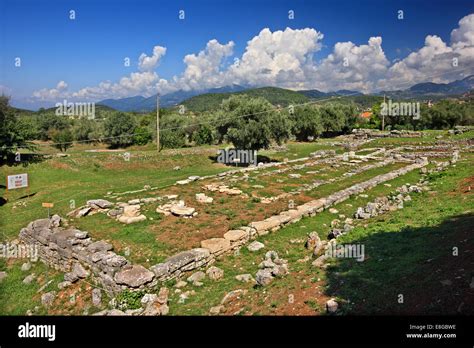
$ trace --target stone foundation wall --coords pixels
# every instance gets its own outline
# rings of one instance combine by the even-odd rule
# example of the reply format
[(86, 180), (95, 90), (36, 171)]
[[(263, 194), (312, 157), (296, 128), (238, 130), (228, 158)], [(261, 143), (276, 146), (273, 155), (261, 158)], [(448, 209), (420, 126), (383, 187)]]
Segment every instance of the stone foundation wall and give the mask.
[(305, 216), (311, 216), (347, 199), (354, 195), (361, 193), (376, 186), (381, 183), (392, 180), (409, 172), (426, 166), (428, 162), (426, 158), (420, 158), (417, 162), (385, 174), (379, 175), (364, 182), (352, 186), (348, 188), (334, 193), (327, 197), (311, 201), (261, 221), (253, 222), (246, 226), (241, 227), (235, 230), (231, 230), (224, 234), (223, 238), (212, 238), (201, 242), (201, 248), (197, 248), (179, 253), (167, 259), (165, 262), (152, 266), (151, 269), (159, 280), (166, 280), (178, 277), (184, 272), (193, 270), (213, 263), (216, 258), (221, 255), (232, 251), (239, 248), (244, 245), (249, 241), (263, 235), (276, 231), (285, 225), (291, 223), (295, 223)]
[(61, 227), (61, 218), (57, 215), (50, 219), (42, 219), (34, 221), (20, 231), (20, 239), (24, 242), (38, 246), (40, 260), (54, 268), (67, 272), (65, 279), (83, 278), (89, 275), (109, 293), (117, 293), (124, 289), (138, 289), (155, 286), (157, 282), (178, 277), (183, 273), (212, 264), (216, 258), (223, 254), (239, 248), (251, 240), (279, 229), (287, 224), (296, 222), (305, 216), (311, 216), (366, 190), (373, 188), (379, 184), (396, 178), (416, 169), (426, 166), (428, 162), (426, 158), (419, 158), (416, 162), (388, 173), (376, 176), (368, 180), (332, 194), (324, 198), (311, 201), (261, 221), (253, 222), (246, 226), (226, 232), (222, 238), (212, 238), (201, 242), (201, 247), (181, 252), (170, 257), (162, 263), (152, 266), (149, 270), (139, 265), (132, 265), (122, 256), (118, 255), (112, 251), (112, 245), (104, 241), (93, 242), (87, 233), (73, 228)]
[[(81, 278), (91, 277), (94, 282), (109, 293), (116, 293), (128, 287), (137, 288), (153, 285), (153, 274), (141, 266), (133, 266), (122, 256), (118, 255), (112, 251), (112, 245), (104, 241), (93, 242), (86, 232), (71, 228), (61, 227), (61, 218), (56, 215), (49, 219), (41, 219), (33, 221), (25, 228), (21, 229), (19, 236), (21, 241), (37, 247), (38, 257), (42, 262), (55, 269), (67, 272), (65, 276), (66, 281), (74, 282)], [(133, 276), (142, 278), (142, 280), (133, 282), (130, 276), (131, 272)]]

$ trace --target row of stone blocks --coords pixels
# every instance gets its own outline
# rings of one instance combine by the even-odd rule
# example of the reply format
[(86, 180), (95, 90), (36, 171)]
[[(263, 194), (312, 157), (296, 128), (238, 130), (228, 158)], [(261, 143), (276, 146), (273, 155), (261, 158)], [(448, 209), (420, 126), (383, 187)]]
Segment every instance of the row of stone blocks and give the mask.
[(126, 288), (137, 289), (148, 287), (154, 287), (158, 282), (178, 277), (183, 273), (203, 267), (213, 263), (215, 259), (223, 254), (239, 248), (244, 245), (250, 240), (278, 229), (287, 224), (297, 222), (304, 216), (312, 216), (330, 206), (341, 202), (352, 196), (421, 167), (426, 166), (427, 160), (423, 158), (414, 163), (386, 174), (379, 175), (371, 179), (332, 194), (327, 197), (311, 201), (261, 221), (253, 222), (246, 226), (226, 232), (222, 238), (212, 238), (201, 242), (201, 247), (181, 252), (170, 257), (162, 263), (152, 266), (149, 270), (139, 265), (132, 265), (122, 256), (118, 255), (112, 251), (112, 245), (104, 241), (93, 242), (86, 232), (71, 228), (60, 227), (61, 218), (57, 215), (51, 219), (42, 219), (34, 221), (20, 231), (20, 238), (23, 242), (36, 245), (38, 250), (38, 257), (45, 263), (54, 268), (67, 272), (73, 270), (75, 264), (79, 263), (91, 271), (93, 279), (107, 291), (114, 294)]
[(179, 277), (182, 272), (189, 271), (212, 263), (218, 256), (239, 248), (250, 240), (277, 230), (286, 224), (298, 222), (303, 216), (312, 216), (330, 206), (341, 202), (353, 195), (358, 194), (379, 184), (396, 178), (413, 170), (426, 166), (428, 162), (426, 158), (420, 158), (417, 162), (391, 172), (377, 176), (367, 181), (352, 186), (346, 189), (337, 192), (325, 198), (314, 200), (281, 213), (261, 221), (253, 222), (246, 226), (241, 227), (235, 230), (231, 230), (224, 234), (223, 238), (212, 238), (201, 242), (201, 248), (197, 248), (179, 253), (171, 257), (164, 262), (151, 267), (158, 279), (163, 280)]

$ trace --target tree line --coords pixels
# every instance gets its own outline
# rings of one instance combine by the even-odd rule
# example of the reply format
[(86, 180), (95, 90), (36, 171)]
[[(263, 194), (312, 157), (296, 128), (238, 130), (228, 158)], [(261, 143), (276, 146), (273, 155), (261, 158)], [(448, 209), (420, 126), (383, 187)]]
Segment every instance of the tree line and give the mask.
[[(369, 120), (358, 118), (361, 109), (356, 103), (336, 100), (320, 104), (310, 103), (292, 106), (276, 107), (263, 97), (250, 97), (244, 94), (237, 94), (223, 100), (216, 110), (198, 113), (186, 112), (180, 113), (178, 109), (160, 109), (160, 143), (162, 148), (177, 148), (187, 146), (224, 143), (232, 143), (236, 148), (254, 150), (266, 149), (274, 142), (280, 144), (290, 139), (306, 141), (323, 136), (331, 136), (348, 133), (354, 128), (381, 128), (380, 104), (376, 104), (372, 107), (373, 115)], [(2, 125), (0, 133), (0, 157), (2, 161), (19, 149), (34, 149), (33, 140), (45, 141), (62, 151), (67, 151), (75, 142), (90, 143), (106, 143), (112, 148), (126, 147), (133, 145), (145, 145), (156, 140), (156, 113), (141, 114), (120, 112), (110, 109), (100, 110), (94, 119), (57, 116), (53, 109), (25, 113), (9, 106), (9, 98), (0, 96), (0, 121)], [(421, 119), (415, 120), (411, 117), (385, 117), (385, 126), (394, 129), (445, 129), (460, 125), (473, 125), (474, 106), (472, 102), (461, 104), (456, 101), (446, 100), (437, 103), (429, 108), (425, 105), (421, 105)]]

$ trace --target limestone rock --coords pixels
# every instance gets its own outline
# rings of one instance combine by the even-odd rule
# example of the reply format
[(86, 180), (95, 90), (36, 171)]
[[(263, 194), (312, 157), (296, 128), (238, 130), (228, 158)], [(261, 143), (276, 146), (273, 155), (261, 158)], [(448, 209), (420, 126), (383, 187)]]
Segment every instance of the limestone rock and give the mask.
[(235, 242), (244, 239), (248, 236), (248, 232), (241, 230), (230, 230), (224, 234), (224, 238), (230, 241), (231, 242)]
[(21, 270), (25, 272), (30, 270), (32, 266), (30, 262), (25, 262), (27, 263), (23, 263), (21, 267)]
[(153, 272), (157, 278), (159, 278), (163, 277), (167, 275), (169, 271), (169, 264), (167, 263), (159, 263), (161, 264), (157, 264), (149, 268)]
[(52, 291), (41, 295), (41, 301), (42, 305), (46, 307), (50, 307), (53, 303), (56, 297), (56, 292), (54, 291)]
[(333, 299), (331, 299), (326, 302), (326, 311), (329, 313), (334, 313), (336, 312), (338, 308), (338, 303)]
[(235, 278), (237, 281), (244, 282), (246, 283), (255, 281), (251, 274), (239, 274), (241, 275), (237, 275)]
[(89, 276), (90, 274), (90, 272), (85, 269), (80, 263), (75, 263), (73, 267), (72, 273), (79, 278), (85, 278)]
[[(142, 207), (138, 204), (134, 204), (130, 205), (127, 205), (123, 206), (123, 210), (122, 214), (118, 217), (118, 221), (123, 223), (128, 224), (139, 222), (146, 220), (146, 216), (140, 213), (140, 208)], [(140, 200), (133, 200), (128, 202), (131, 203), (129, 202), (135, 203), (139, 203)]]
[(224, 305), (229, 303), (237, 299), (239, 299), (248, 292), (246, 291), (248, 290), (236, 289), (226, 294), (221, 301), (221, 305)]
[(115, 280), (117, 284), (123, 284), (132, 287), (139, 287), (143, 285), (152, 281), (154, 277), (154, 273), (150, 271), (144, 267), (140, 265), (134, 265), (129, 268), (121, 271), (115, 274), (114, 280)]
[[(168, 267), (167, 273), (171, 273), (178, 269), (182, 269), (184, 267), (188, 265), (192, 266), (206, 259), (210, 256), (210, 250), (203, 248), (197, 248), (185, 251), (184, 251), (174, 255), (167, 259), (164, 264), (167, 265), (159, 267), (162, 269)], [(192, 267), (187, 270), (193, 269)], [(156, 272), (156, 268), (154, 271)]]
[(126, 224), (130, 224), (138, 222), (144, 221), (147, 219), (145, 215), (141, 214), (143, 215), (141, 215), (134, 217), (128, 217), (123, 215), (118, 217), (118, 221)]
[(211, 307), (209, 313), (209, 314), (213, 315), (217, 315), (221, 313), (225, 308), (223, 305), (219, 305), (217, 306)]
[(64, 289), (68, 287), (72, 284), (72, 282), (65, 280), (65, 281), (58, 283), (58, 289), (60, 290)]
[(23, 283), (29, 285), (27, 284), (31, 284), (36, 278), (36, 275), (34, 273), (32, 274), (31, 274), (24, 278)]
[(230, 247), (230, 242), (228, 239), (222, 238), (213, 238), (201, 241), (201, 247), (209, 250), (211, 254), (217, 253), (219, 252), (228, 250)]
[(265, 247), (263, 243), (257, 241), (253, 241), (255, 242), (250, 243), (247, 247), (249, 251), (254, 252), (255, 252)]
[(92, 208), (89, 206), (83, 207), (85, 206), (78, 208), (68, 213), (67, 214), (68, 217), (76, 218), (83, 217), (87, 215), (91, 212)]
[(204, 193), (199, 193), (195, 195), (197, 201), (201, 203), (212, 203), (214, 198), (206, 196)]
[(205, 279), (206, 275), (203, 271), (199, 271), (192, 274), (192, 275), (187, 278), (187, 281), (191, 283), (199, 282)]
[(210, 279), (215, 281), (220, 279), (223, 278), (224, 274), (224, 271), (221, 269), (215, 266), (211, 266), (206, 272), (206, 273)]
[(313, 251), (317, 246), (321, 244), (321, 240), (318, 234), (319, 233), (312, 231), (314, 232), (309, 233), (307, 239), (306, 243), (305, 245), (308, 250)]
[(282, 277), (288, 274), (288, 268), (287, 264), (278, 264), (280, 265), (275, 265), (271, 270), (272, 275), (275, 277)]
[(175, 205), (171, 207), (170, 211), (173, 215), (180, 216), (185, 216), (190, 217), (188, 216), (193, 216), (194, 212), (195, 212), (195, 208)]
[[(130, 217), (136, 217), (140, 215), (140, 205), (138, 204), (134, 204), (132, 205), (127, 205), (123, 207), (123, 216)], [(139, 203), (139, 200), (138, 201)]]
[(187, 282), (182, 280), (179, 280), (175, 285), (175, 287), (179, 289), (185, 287), (187, 284)]
[(113, 246), (109, 243), (106, 242), (102, 240), (92, 243), (86, 248), (91, 252), (109, 251), (113, 249)]
[(92, 302), (94, 306), (98, 307), (101, 305), (102, 299), (102, 293), (100, 289), (98, 288), (94, 288), (92, 291)]
[(258, 285), (265, 286), (269, 284), (273, 281), (273, 277), (274, 278), (270, 269), (266, 268), (258, 271), (255, 278)]
[(148, 316), (167, 315), (169, 311), (169, 308), (167, 304), (168, 298), (161, 298), (155, 294), (145, 294), (141, 300), (141, 304), (145, 308), (141, 315)]
[(86, 203), (88, 206), (94, 209), (104, 209), (113, 207), (113, 203), (103, 199), (95, 199), (93, 200), (88, 200)]

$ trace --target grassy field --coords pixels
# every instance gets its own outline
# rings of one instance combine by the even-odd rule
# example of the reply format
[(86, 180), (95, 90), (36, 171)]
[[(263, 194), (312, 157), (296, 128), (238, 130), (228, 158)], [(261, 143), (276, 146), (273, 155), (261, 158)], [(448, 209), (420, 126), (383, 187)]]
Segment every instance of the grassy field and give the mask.
[[(225, 293), (237, 289), (247, 290), (246, 295), (226, 306), (225, 314), (257, 314), (312, 315), (325, 313), (324, 304), (330, 298), (337, 298), (342, 305), (341, 313), (367, 314), (382, 313), (454, 313), (459, 307), (473, 310), (472, 290), (468, 287), (473, 266), (472, 220), (473, 198), (468, 188), (472, 185), (474, 155), (462, 152), (461, 162), (444, 173), (431, 176), (432, 191), (412, 195), (413, 201), (405, 203), (405, 209), (367, 220), (342, 238), (341, 242), (364, 244), (368, 258), (363, 262), (342, 259), (335, 262), (325, 271), (312, 267), (308, 252), (303, 245), (307, 232), (316, 231), (325, 240), (335, 215), (325, 211), (259, 239), (267, 247), (253, 254), (243, 247), (238, 254), (220, 259), (215, 265), (225, 270), (225, 278), (217, 282), (206, 279), (202, 287), (187, 286), (184, 290), (196, 291), (185, 303), (178, 303), (179, 294), (171, 291), (170, 314), (180, 315), (189, 314), (207, 315), (211, 307), (218, 305)], [(184, 220), (155, 213), (156, 203), (141, 207), (148, 220), (134, 225), (123, 225), (101, 214), (71, 221), (76, 228), (89, 231), (93, 238), (110, 240), (119, 254), (129, 247), (131, 261), (150, 266), (178, 251), (198, 246), (201, 239), (221, 236), (225, 231), (272, 215), (288, 208), (288, 199), (265, 205), (254, 199), (243, 199), (206, 192), (217, 204), (202, 207), (192, 201), (194, 193), (201, 192), (201, 182), (180, 187), (172, 186), (174, 182), (192, 175), (210, 175), (236, 168), (215, 163), (212, 159), (218, 147), (203, 147), (164, 151), (158, 155), (148, 147), (126, 149), (132, 155), (128, 162), (117, 152), (86, 152), (86, 145), (71, 148), (70, 157), (57, 157), (24, 166), (0, 167), (2, 176), (26, 171), (30, 177), (30, 190), (5, 192), (5, 187), (0, 187), (0, 194), (9, 201), (0, 207), (0, 225), (3, 242), (17, 238), (20, 229), (35, 219), (45, 217), (47, 213), (40, 202), (55, 202), (53, 212), (64, 216), (71, 208), (71, 199), (78, 207), (90, 199), (107, 197), (107, 193), (142, 189), (144, 185), (157, 186), (156, 190), (120, 197), (121, 202), (135, 198), (177, 193), (200, 212), (197, 219)], [(51, 280), (46, 289), (56, 289), (63, 275), (36, 262), (31, 271), (41, 276), (29, 286), (20, 282), (28, 274), (20, 270), (22, 260), (0, 260), (0, 270), (6, 270), (9, 275), (0, 285), (0, 314), (22, 314), (38, 305), (38, 314), (83, 314), (98, 311), (90, 305), (90, 284), (84, 282), (62, 290), (54, 307), (48, 311), (40, 306), (39, 288)], [(297, 204), (321, 197), (407, 164), (395, 163), (347, 177), (341, 175), (351, 168), (343, 164), (338, 167), (319, 165), (274, 174), (271, 168), (250, 173), (248, 181), (240, 180), (241, 175), (218, 180), (241, 189), (246, 193), (264, 197), (286, 192), (299, 185), (310, 183), (315, 179), (336, 179), (317, 188), (293, 197)], [(275, 250), (290, 263), (290, 274), (263, 289), (234, 280), (235, 275), (246, 273), (255, 274), (267, 250)], [(336, 206), (340, 213), (350, 218), (357, 208), (405, 183), (416, 183), (420, 175), (416, 170), (388, 183), (392, 186), (381, 185), (366, 192), (368, 197), (357, 196)], [(279, 161), (304, 157), (317, 150), (334, 148), (339, 154), (345, 150), (332, 144), (339, 139), (323, 139), (312, 143), (289, 143), (285, 151), (262, 151), (259, 155)], [(428, 132), (424, 138), (397, 138), (377, 139), (364, 145), (358, 154), (370, 153), (369, 149), (383, 146), (389, 148), (403, 145), (434, 144), (441, 132)], [(458, 245), (462, 251), (457, 259), (452, 260), (452, 248)], [(473, 138), (471, 133), (448, 138), (459, 140)], [(302, 174), (300, 179), (288, 178), (289, 173)], [(404, 304), (396, 302), (399, 294), (404, 295)], [(264, 189), (254, 189), (252, 185), (263, 185)], [(448, 278), (453, 285), (441, 285)], [(71, 296), (75, 296), (76, 302), (68, 301)], [(314, 176), (305, 173), (318, 170)]]
[[(261, 315), (313, 315), (325, 313), (325, 302), (330, 298), (336, 298), (343, 304), (341, 313), (354, 314), (375, 314), (402, 313), (413, 314), (456, 313), (460, 304), (464, 302), (464, 310), (472, 314), (473, 290), (469, 288), (474, 262), (472, 229), (474, 201), (472, 192), (465, 192), (467, 179), (472, 180), (472, 167), (474, 159), (472, 155), (445, 173), (433, 178), (431, 192), (412, 195), (413, 200), (406, 203), (404, 209), (368, 220), (341, 239), (341, 243), (364, 244), (368, 257), (363, 263), (350, 259), (338, 259), (326, 271), (314, 268), (310, 262), (297, 262), (310, 254), (304, 247), (304, 241), (308, 232), (317, 231), (321, 238), (326, 238), (333, 215), (326, 211), (311, 218), (304, 218), (299, 222), (259, 239), (267, 248), (252, 254), (243, 247), (239, 256), (231, 256), (220, 261), (216, 265), (225, 271), (226, 277), (216, 284), (208, 280), (202, 288), (193, 288), (197, 293), (184, 304), (177, 304), (171, 308), (173, 314), (182, 315), (188, 314), (205, 315), (212, 306), (217, 306), (228, 291), (245, 288), (249, 292), (227, 310), (224, 314)], [(275, 250), (291, 264), (289, 276), (279, 279), (263, 289), (240, 283), (234, 279), (235, 275), (245, 273), (255, 274), (267, 250)], [(367, 192), (368, 198), (355, 197), (336, 206), (340, 213), (350, 217), (357, 207), (363, 205), (374, 198), (389, 193), (393, 188), (408, 183), (415, 183), (419, 178), (419, 172), (413, 172), (389, 182), (392, 187), (382, 185)], [(452, 254), (452, 246), (459, 246), (461, 256), (457, 260)], [(453, 286), (443, 286), (440, 281), (452, 278)], [(404, 294), (405, 304), (398, 304), (398, 294)], [(452, 296), (454, 287), (458, 295)]]

